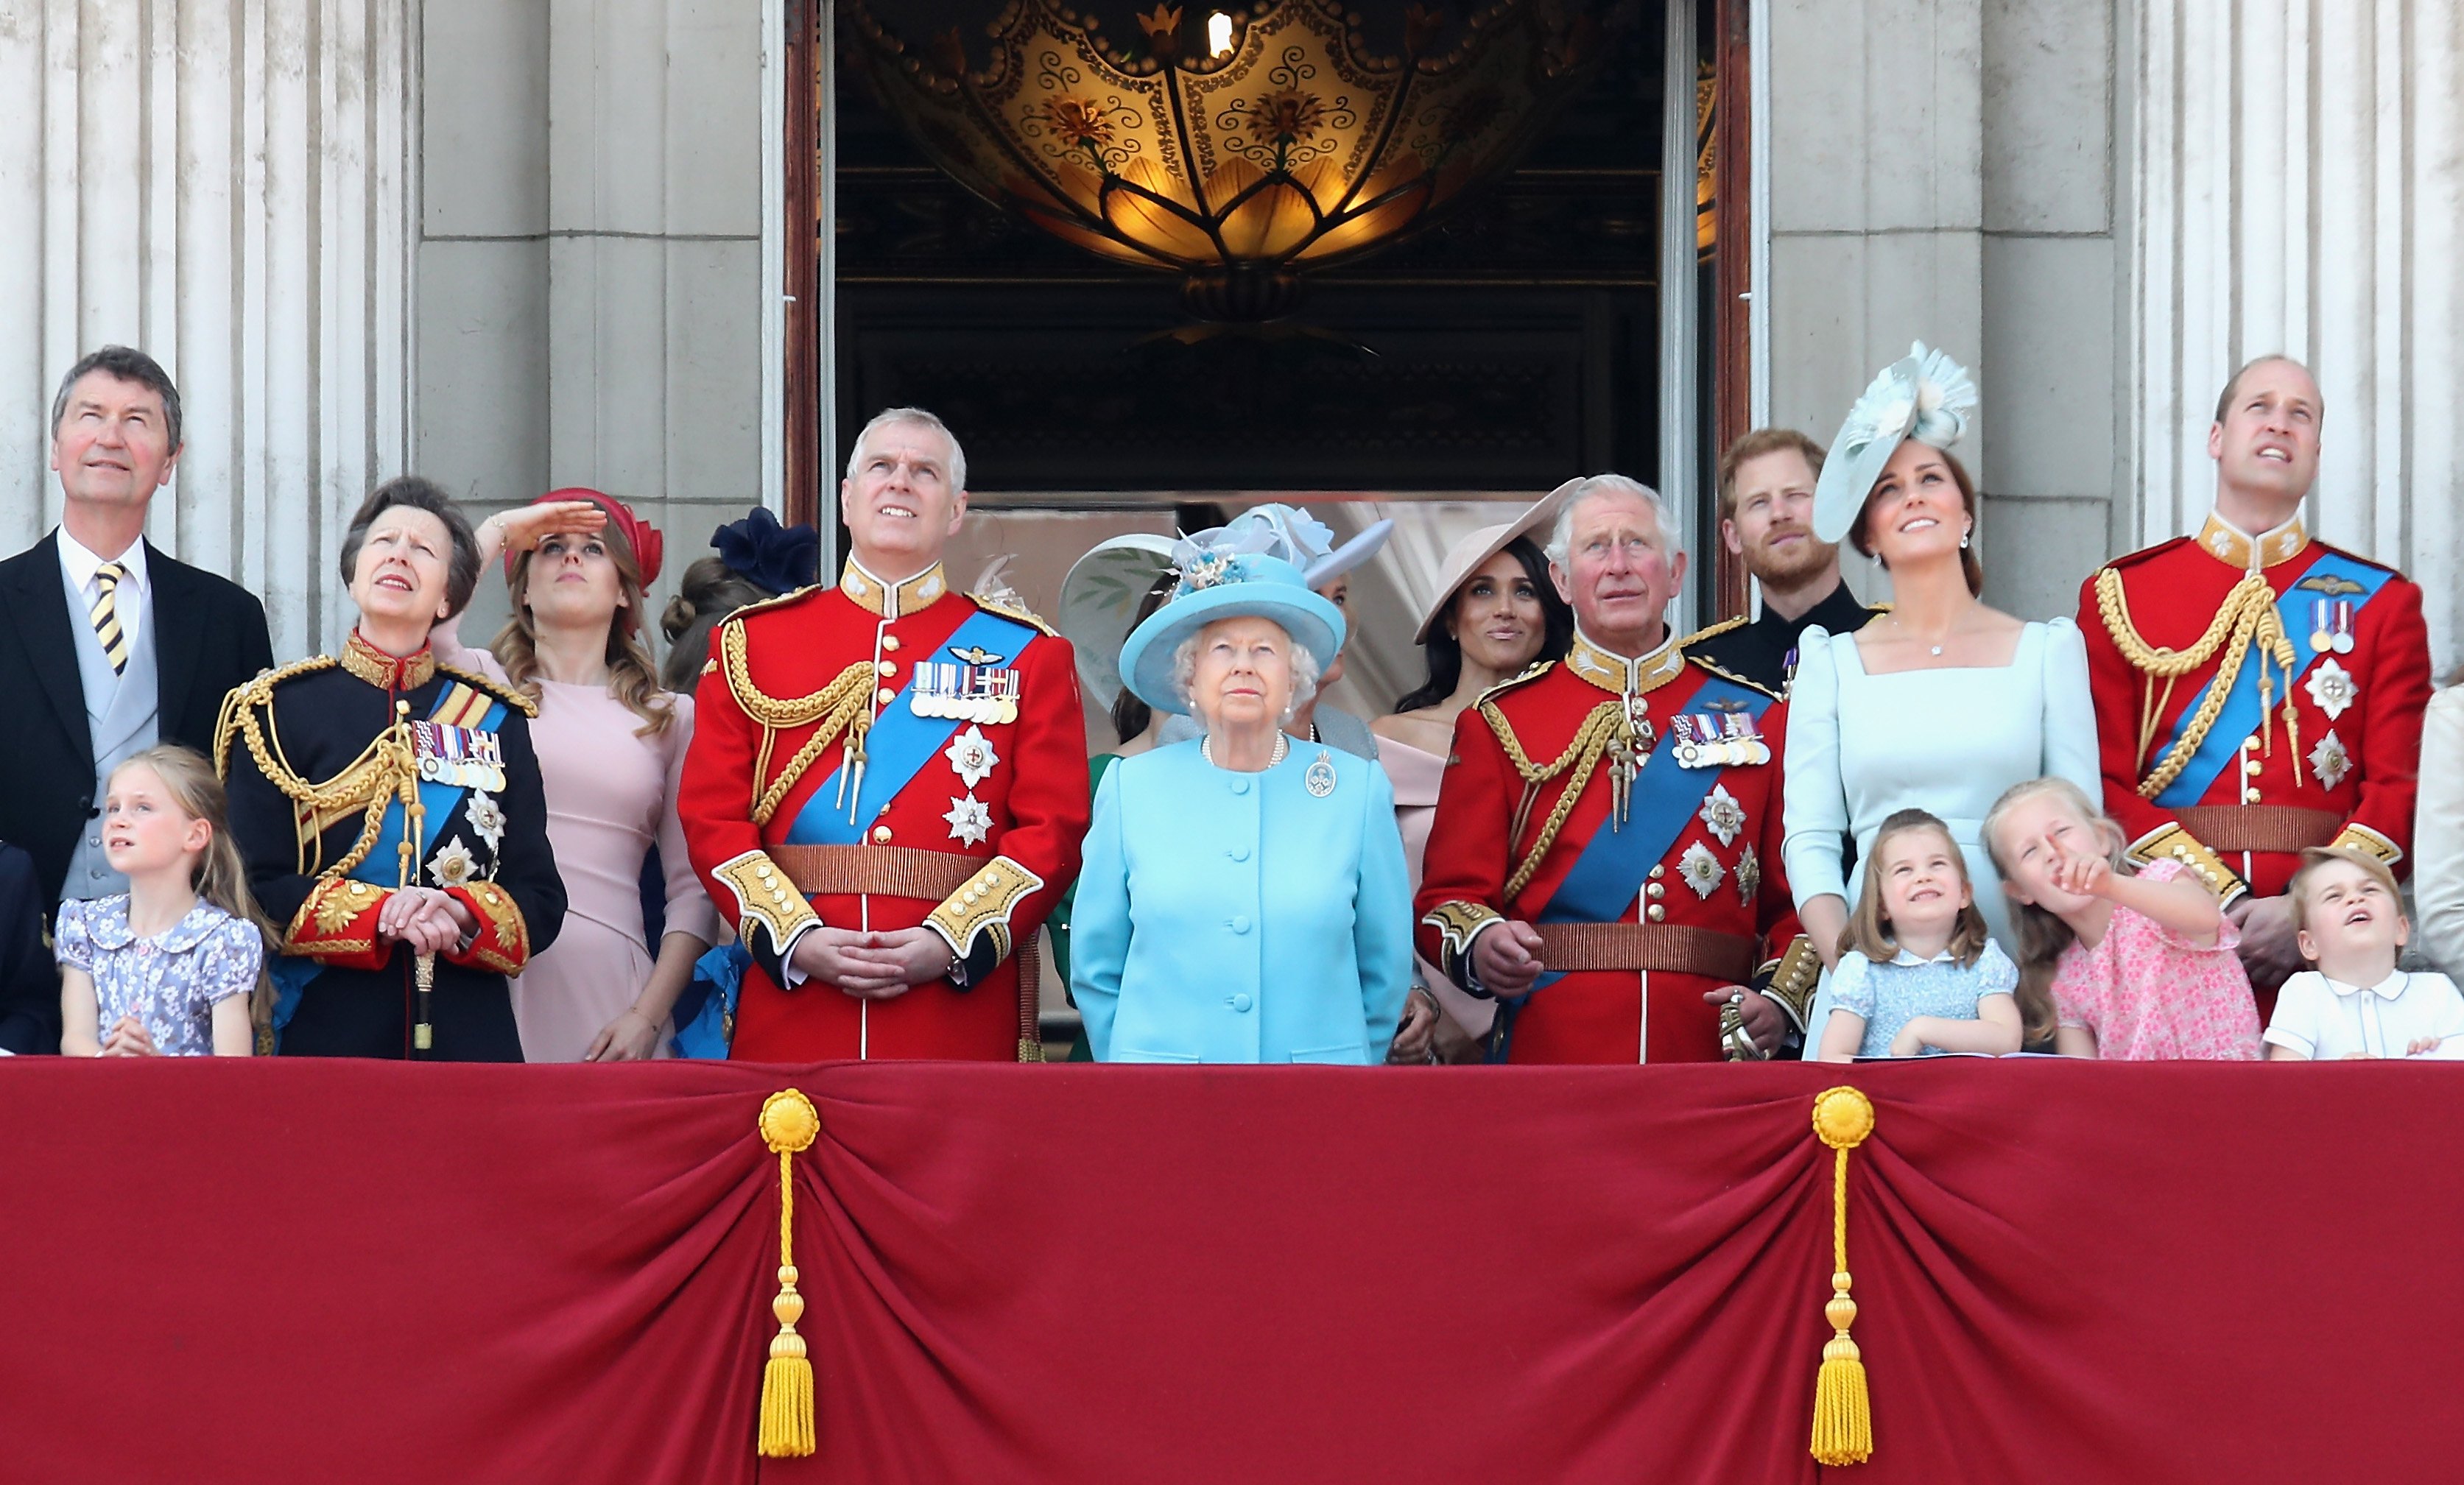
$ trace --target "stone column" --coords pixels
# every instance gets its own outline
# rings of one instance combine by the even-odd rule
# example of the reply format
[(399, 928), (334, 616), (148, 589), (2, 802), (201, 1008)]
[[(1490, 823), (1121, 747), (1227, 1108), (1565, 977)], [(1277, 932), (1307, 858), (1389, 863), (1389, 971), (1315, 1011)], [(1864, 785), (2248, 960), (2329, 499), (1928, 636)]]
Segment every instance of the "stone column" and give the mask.
[(374, 482), (403, 469), (410, 425), (408, 233), (415, 186), (407, 120), (417, 87), (403, 0), (0, 0), (0, 549), (20, 550), (58, 519), (59, 488), (48, 471), (49, 407), (57, 380), (82, 353), (113, 340), (143, 347), (169, 369), (184, 394), (187, 448), (174, 487), (156, 498), (148, 535), (175, 557), (230, 576), (264, 597), (278, 657), (303, 654), (337, 639), (348, 609), (329, 573), (346, 515)]
[(2216, 398), (2233, 368), (2255, 355), (2283, 351), (2313, 365), (2325, 400), (2321, 477), (2311, 504), (2313, 527), (2327, 540), (2401, 568), (2424, 582), (2436, 664), (2454, 662), (2464, 485), (2456, 429), (2464, 382), (2464, 302), (2457, 258), (2464, 250), (2464, 25), (2450, 0), (2395, 0), (2324, 7), (2289, 0), (2141, 0), (2132, 86), (2140, 110), (2134, 156), (2133, 329), (2140, 374), (2128, 408), (2145, 461), (2130, 542), (2151, 543), (2195, 529), (2213, 492), (2213, 470), (2205, 448)]

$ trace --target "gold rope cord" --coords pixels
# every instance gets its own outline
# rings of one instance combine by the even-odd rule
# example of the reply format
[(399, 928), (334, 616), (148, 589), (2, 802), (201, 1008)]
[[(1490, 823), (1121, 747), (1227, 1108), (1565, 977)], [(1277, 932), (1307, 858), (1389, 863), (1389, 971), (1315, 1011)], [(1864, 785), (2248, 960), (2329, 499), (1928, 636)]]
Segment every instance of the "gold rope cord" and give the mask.
[[(760, 689), (751, 673), (744, 631), (740, 622), (721, 625), (718, 647), (721, 666), (732, 694), (747, 717), (762, 729), (754, 773), (755, 792), (750, 819), (757, 825), (766, 825), (795, 784), (827, 748), (846, 733), (850, 753), (859, 753), (869, 720), (866, 710), (876, 676), (870, 663), (850, 664), (821, 689), (794, 698), (772, 697)], [(820, 726), (765, 787), (777, 732), (816, 723)]]
[(1530, 881), (1560, 832), (1624, 718), (1620, 701), (1601, 702), (1590, 712), (1564, 753), (1547, 766), (1535, 763), (1528, 754), (1503, 712), (1491, 702), (1481, 702), (1480, 710), (1526, 784), (1526, 809), (1541, 784), (1573, 770), (1533, 843), (1506, 884), (1503, 895), (1509, 901)]
[[(2186, 720), (2179, 737), (2137, 786), (2142, 797), (2153, 799), (2179, 776), (2203, 744), (2230, 696), (2253, 645), (2260, 650), (2259, 687), (2263, 726), (2273, 705), (2274, 680), (2267, 667), (2272, 662), (2284, 680), (2283, 714), (2297, 784), (2301, 775), (2298, 721), (2292, 693), (2297, 656), (2277, 611), (2276, 596), (2261, 572), (2248, 572), (2231, 591), (2198, 640), (2183, 650), (2149, 644), (2131, 621), (2120, 571), (2107, 567), (2097, 575), (2096, 589), (2099, 611), (2108, 632), (2124, 659), (2148, 679), (2143, 692), (2138, 762), (2144, 767), (2163, 705), (2169, 702), (2173, 683), (2223, 653), (2217, 671), (2195, 711)], [(2167, 682), (2163, 699), (2154, 696), (2154, 681)]]
[[(319, 876), (345, 875), (366, 859), (382, 831), (385, 811), (378, 803), (388, 796), (401, 799), (407, 814), (404, 854), (415, 853), (424, 809), (418, 794), (418, 773), (408, 719), (401, 714), (350, 763), (326, 781), (313, 783), (297, 773), (278, 752), (278, 739), (270, 740), (259, 712), (271, 706), (272, 687), (253, 684), (227, 697), (216, 750), (217, 772), (228, 774), (229, 739), (236, 732), (262, 775), (293, 803), (301, 874), (311, 872), (308, 852), (314, 847), (321, 857), (322, 824), (357, 811), (362, 814), (362, 829), (352, 848), (331, 867), (317, 867)], [(416, 871), (406, 863), (399, 881), (412, 881)]]

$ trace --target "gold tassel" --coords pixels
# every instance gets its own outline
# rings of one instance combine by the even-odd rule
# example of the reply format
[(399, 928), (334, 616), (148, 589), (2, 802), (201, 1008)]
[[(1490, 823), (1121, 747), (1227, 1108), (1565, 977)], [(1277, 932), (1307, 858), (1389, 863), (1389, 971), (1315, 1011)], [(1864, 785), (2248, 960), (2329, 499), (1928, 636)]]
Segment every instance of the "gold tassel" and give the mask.
[(757, 1449), (762, 1458), (811, 1456), (816, 1448), (814, 1384), (805, 1340), (795, 1329), (805, 1306), (797, 1289), (798, 1274), (792, 1252), (792, 1199), (793, 1157), (810, 1147), (819, 1133), (818, 1114), (809, 1099), (796, 1088), (773, 1094), (763, 1104), (757, 1125), (766, 1145), (779, 1158), (781, 1194), (779, 1292), (771, 1305), (781, 1329), (771, 1341), (763, 1375)]
[(1836, 1334), (1825, 1345), (1818, 1374), (1810, 1451), (1818, 1464), (1835, 1467), (1866, 1462), (1873, 1452), (1867, 1376), (1858, 1348), (1849, 1332), (1857, 1314), (1847, 1264), (1846, 1223), (1849, 1153), (1874, 1131), (1875, 1111), (1868, 1098), (1854, 1087), (1840, 1086), (1826, 1090), (1814, 1101), (1813, 1126), (1819, 1139), (1837, 1153), (1834, 1173), (1834, 1297), (1826, 1303), (1825, 1314)]

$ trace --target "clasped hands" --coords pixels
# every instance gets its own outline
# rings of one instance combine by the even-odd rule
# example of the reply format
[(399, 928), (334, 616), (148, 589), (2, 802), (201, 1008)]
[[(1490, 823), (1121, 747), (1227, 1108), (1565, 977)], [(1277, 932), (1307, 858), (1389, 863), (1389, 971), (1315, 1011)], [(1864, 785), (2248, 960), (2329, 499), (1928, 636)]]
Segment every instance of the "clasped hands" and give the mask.
[(809, 979), (830, 985), (859, 999), (891, 999), (917, 985), (948, 975), (955, 959), (946, 942), (927, 927), (866, 931), (823, 927), (808, 929), (795, 944), (791, 962)]
[(380, 940), (401, 943), (416, 953), (430, 954), (451, 950), (477, 933), (479, 925), (468, 907), (441, 888), (407, 886), (390, 892), (379, 909), (376, 935)]
[[(1541, 958), (1542, 939), (1529, 923), (1509, 920), (1493, 924), (1477, 933), (1470, 948), (1478, 984), (1501, 1000), (1528, 995), (1544, 968)], [(1736, 1002), (1744, 1029), (1760, 1054), (1768, 1057), (1779, 1047), (1784, 1027), (1783, 1015), (1775, 1002), (1749, 987), (1726, 986), (1704, 993), (1705, 1002), (1716, 1006)]]

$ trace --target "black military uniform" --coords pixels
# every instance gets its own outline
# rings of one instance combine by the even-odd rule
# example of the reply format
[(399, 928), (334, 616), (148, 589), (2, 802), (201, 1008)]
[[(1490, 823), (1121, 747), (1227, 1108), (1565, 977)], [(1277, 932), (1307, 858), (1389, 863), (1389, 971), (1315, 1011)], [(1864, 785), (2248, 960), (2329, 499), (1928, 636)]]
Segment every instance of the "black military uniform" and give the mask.
[[(274, 965), (282, 1054), (519, 1061), (522, 1056), (506, 980), (555, 939), (566, 903), (546, 831), (546, 805), (528, 729), (533, 704), (484, 677), (440, 666), (429, 651), (397, 660), (353, 634), (339, 656), (321, 656), (265, 673), (230, 693), (217, 732), (216, 761), (229, 785), (231, 825), (260, 905), (285, 928), (282, 954)], [(378, 911), (394, 889), (411, 884), (443, 888), (462, 904), (480, 926), (469, 941), (434, 955), (430, 993), (422, 1003), (413, 954), (375, 936)]]
[(1833, 634), (1853, 633), (1888, 607), (1861, 605), (1841, 580), (1827, 597), (1793, 621), (1767, 610), (1759, 619), (1735, 618), (1709, 626), (1684, 639), (1686, 652), (1784, 696), (1792, 683), (1802, 632), (1817, 623)]

